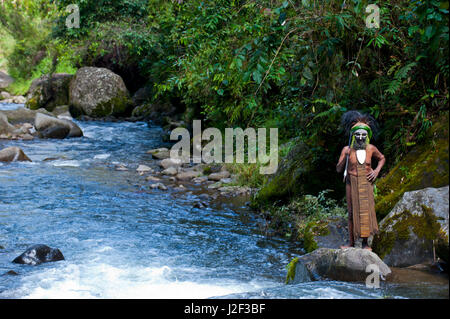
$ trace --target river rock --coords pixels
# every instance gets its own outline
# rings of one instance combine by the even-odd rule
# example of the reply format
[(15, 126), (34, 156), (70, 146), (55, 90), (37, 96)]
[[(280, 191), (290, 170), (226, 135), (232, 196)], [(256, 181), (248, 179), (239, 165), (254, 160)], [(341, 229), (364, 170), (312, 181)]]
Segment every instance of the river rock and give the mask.
[(230, 175), (229, 171), (223, 170), (216, 173), (212, 173), (208, 175), (208, 179), (211, 180), (216, 181), (220, 181), (222, 179), (228, 178)]
[(147, 154), (151, 154), (153, 158), (162, 160), (165, 159), (170, 158), (170, 153), (168, 149), (166, 148), (157, 148), (159, 149), (154, 149), (147, 151)]
[(319, 280), (328, 279), (340, 281), (349, 281), (364, 282), (368, 276), (372, 271), (370, 270), (366, 271), (369, 265), (376, 265), (370, 267), (377, 267), (381, 276), (381, 279), (385, 279), (391, 272), (390, 268), (374, 253), (366, 249), (355, 248), (337, 249), (320, 248), (310, 253), (296, 258), (289, 264), (288, 270), (287, 283), (298, 283)]
[(203, 183), (207, 181), (208, 179), (208, 177), (206, 176), (201, 176), (194, 178), (192, 181), (195, 183)]
[(313, 237), (317, 248), (340, 248), (340, 246), (344, 245), (349, 242), (348, 227), (348, 222), (347, 218), (341, 217), (333, 217), (326, 220), (321, 221), (326, 223), (327, 228), (323, 235), (317, 235)]
[(151, 103), (144, 103), (134, 108), (132, 112), (132, 116), (134, 117), (143, 119), (147, 121), (152, 121), (157, 124), (163, 124), (162, 119), (166, 116), (171, 116), (176, 113), (176, 107), (169, 102), (156, 101)]
[(140, 105), (148, 100), (152, 97), (152, 91), (150, 87), (143, 87), (139, 89), (133, 94), (132, 100), (133, 104), (133, 105), (137, 106)]
[(165, 158), (161, 160), (159, 164), (161, 164), (159, 165), (165, 169), (166, 169), (170, 167), (177, 167), (182, 165), (182, 161), (178, 159), (169, 158)]
[(159, 182), (161, 179), (157, 177), (150, 175), (146, 177), (146, 180), (149, 181)]
[(448, 263), (449, 243), (448, 233), (449, 213), (449, 186), (439, 188), (433, 188), (431, 187), (415, 191), (405, 192), (401, 200), (397, 203), (389, 214), (380, 222), (379, 226), (380, 232), (374, 237), (373, 244), (374, 251), (378, 253), (388, 265), (395, 267), (404, 267), (424, 263), (434, 263), (433, 248), (433, 241), (434, 243), (435, 251), (438, 257)]
[(9, 147), (0, 151), (0, 162), (4, 162), (25, 161), (30, 161), (31, 163), (31, 159), (23, 152), (23, 150), (18, 147)]
[(35, 127), (41, 137), (46, 138), (61, 138), (79, 137), (83, 136), (82, 130), (73, 122), (68, 120), (60, 119), (46, 115), (41, 113), (37, 113), (35, 119)]
[(176, 177), (178, 180), (185, 181), (190, 180), (199, 176), (200, 174), (201, 176), (201, 172), (191, 170), (189, 171), (184, 171), (177, 174)]
[(168, 167), (168, 168), (162, 171), (161, 173), (164, 175), (168, 175), (173, 176), (177, 174), (178, 172), (177, 168), (173, 167)]
[(167, 190), (167, 188), (164, 184), (160, 183), (154, 183), (156, 184), (152, 184), (151, 183), (150, 188), (154, 189)]
[(69, 85), (74, 75), (63, 73), (56, 73), (51, 75), (44, 75), (37, 79), (33, 80), (26, 95), (26, 106), (30, 109), (35, 110), (40, 108), (44, 108), (51, 112), (58, 105), (69, 105)]
[(1, 92), (0, 93), (0, 100), (6, 99), (10, 99), (11, 97), (11, 96), (8, 92), (4, 91), (3, 91)]
[(131, 103), (128, 91), (125, 84), (120, 76), (105, 68), (87, 67), (83, 67), (78, 70), (75, 76), (71, 81), (69, 87), (69, 103), (76, 115), (80, 115), (84, 114), (91, 117), (100, 117), (120, 115), (126, 112)]
[(14, 263), (32, 265), (38, 265), (42, 263), (49, 262), (59, 261), (65, 259), (63, 255), (60, 250), (55, 248), (51, 248), (45, 245), (41, 244), (37, 244), (26, 249), (26, 251), (12, 261)]
[(135, 170), (139, 173), (142, 174), (146, 173), (153, 172), (153, 169), (146, 165), (141, 165), (143, 164), (139, 165), (137, 169)]
[(0, 113), (0, 134), (6, 134), (6, 135), (14, 133), (16, 129), (13, 125), (10, 124), (6, 116), (2, 113)]
[(53, 115), (60, 119), (64, 119), (72, 121), (73, 119), (72, 115), (71, 115), (69, 106), (67, 105), (60, 105), (56, 107), (55, 107), (52, 112)]
[(30, 123), (34, 123), (35, 119), (37, 113), (40, 113), (45, 114), (49, 116), (53, 116), (54, 115), (50, 112), (42, 108), (37, 110), (32, 110), (22, 107), (20, 107), (14, 110), (0, 110), (0, 114), (1, 114), (5, 115), (8, 120), (9, 123), (13, 125), (17, 124)]
[(27, 100), (26, 99), (25, 97), (21, 96), (15, 96), (13, 99), (13, 103), (20, 104), (25, 104)]

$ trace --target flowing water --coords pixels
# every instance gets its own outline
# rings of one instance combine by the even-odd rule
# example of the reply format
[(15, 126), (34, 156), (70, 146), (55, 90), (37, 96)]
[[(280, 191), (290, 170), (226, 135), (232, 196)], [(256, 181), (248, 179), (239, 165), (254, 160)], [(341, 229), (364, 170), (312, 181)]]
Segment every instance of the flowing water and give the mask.
[[(183, 191), (150, 189), (144, 177), (134, 171), (139, 164), (157, 165), (145, 151), (161, 146), (161, 127), (150, 127), (144, 123), (114, 122), (78, 122), (85, 134), (82, 138), (59, 140), (8, 141), (0, 139), (0, 149), (10, 146), (20, 146), (33, 162), (0, 163), (0, 298), (260, 298), (448, 298), (448, 287), (423, 283), (411, 285), (382, 284), (381, 289), (368, 289), (364, 284), (324, 281), (285, 286), (286, 264), (300, 252), (287, 241), (265, 237), (256, 225), (254, 216), (241, 201), (214, 200), (205, 208), (195, 208), (193, 204), (200, 199), (194, 188)], [(60, 248), (66, 260), (37, 266), (19, 265), (10, 262), (29, 246), (38, 243)], [(121, 164), (128, 166), (130, 171), (116, 171), (115, 166)], [(0, 104), (0, 109), (15, 109), (18, 105)], [(2, 275), (11, 270), (18, 272), (18, 276)]]

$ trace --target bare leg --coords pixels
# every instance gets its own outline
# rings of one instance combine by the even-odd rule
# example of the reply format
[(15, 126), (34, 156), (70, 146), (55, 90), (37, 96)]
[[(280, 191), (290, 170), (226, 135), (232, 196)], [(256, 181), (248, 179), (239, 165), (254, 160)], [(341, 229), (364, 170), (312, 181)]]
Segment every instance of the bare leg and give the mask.
[(349, 245), (347, 245), (341, 246), (341, 249), (352, 247), (354, 247), (354, 243), (353, 224), (352, 201), (351, 198), (351, 186), (348, 178), (347, 176), (346, 189), (346, 197), (348, 212), (348, 225), (349, 241)]
[(365, 238), (361, 238), (363, 239), (362, 244), (362, 248), (365, 249), (372, 251), (371, 247), (368, 244), (368, 239), (366, 236)]

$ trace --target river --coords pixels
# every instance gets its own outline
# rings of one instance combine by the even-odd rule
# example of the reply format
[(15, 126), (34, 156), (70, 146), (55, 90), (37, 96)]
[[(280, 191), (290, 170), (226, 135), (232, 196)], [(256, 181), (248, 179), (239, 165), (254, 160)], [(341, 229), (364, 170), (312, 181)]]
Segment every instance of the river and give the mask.
[[(0, 291), (0, 298), (295, 298), (448, 298), (448, 286), (421, 284), (383, 284), (380, 289), (366, 288), (364, 284), (332, 281), (321, 281), (285, 286), (286, 264), (301, 251), (285, 239), (265, 237), (257, 225), (255, 217), (245, 204), (245, 200), (217, 200), (210, 202), (206, 208), (195, 208), (194, 203), (200, 199), (198, 190), (187, 185), (186, 190), (151, 190), (144, 178), (134, 171), (139, 164), (153, 166), (157, 164), (146, 151), (163, 145), (160, 127), (150, 127), (144, 122), (95, 122), (77, 122), (84, 132), (84, 137), (75, 139), (18, 141), (0, 140), (0, 147), (19, 146), (34, 162), (0, 163), (0, 247)], [(37, 266), (19, 265), (10, 262), (29, 246), (38, 243), (61, 249), (66, 260)], [(0, 109), (12, 109), (23, 105), (0, 104)], [(120, 164), (128, 166), (130, 171), (116, 171), (115, 167)], [(1, 275), (11, 270), (17, 272), (19, 276)]]

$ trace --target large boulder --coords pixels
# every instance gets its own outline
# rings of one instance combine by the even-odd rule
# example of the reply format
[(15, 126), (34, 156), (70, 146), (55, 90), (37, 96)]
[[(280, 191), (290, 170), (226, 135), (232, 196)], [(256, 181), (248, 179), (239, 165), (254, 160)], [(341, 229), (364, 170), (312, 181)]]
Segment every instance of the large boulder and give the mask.
[(41, 244), (37, 244), (30, 247), (26, 249), (26, 251), (12, 261), (14, 263), (32, 265), (38, 265), (42, 263), (49, 262), (59, 261), (65, 259), (63, 255), (60, 250), (55, 248), (51, 248), (45, 245)]
[(44, 108), (49, 111), (53, 111), (54, 108), (59, 105), (67, 105), (69, 102), (69, 84), (74, 75), (62, 73), (56, 73), (51, 75), (46, 75), (34, 80), (31, 84), (26, 96), (27, 100), (25, 104), (29, 108), (33, 110)]
[(449, 242), (448, 234), (449, 212), (449, 186), (438, 188), (428, 188), (404, 193), (402, 199), (397, 203), (389, 214), (380, 222), (379, 226), (380, 232), (374, 237), (373, 244), (373, 248), (388, 265), (395, 267), (402, 267), (409, 266), (421, 263), (433, 263), (435, 259), (434, 253), (448, 264)]
[(310, 253), (293, 259), (288, 266), (288, 271), (286, 283), (298, 283), (310, 281), (328, 279), (342, 281), (348, 281), (365, 282), (369, 274), (375, 269), (377, 269), (382, 279), (386, 278), (391, 272), (390, 268), (374, 253), (365, 249), (356, 248), (336, 249), (321, 248)]
[(406, 192), (432, 187), (437, 188), (449, 185), (449, 112), (439, 112), (439, 118), (433, 119), (433, 124), (423, 142), (419, 143), (412, 148), (386, 175), (376, 182), (377, 188), (377, 195), (375, 199), (375, 210), (379, 219), (383, 218), (390, 213), (393, 208)]
[(63, 139), (61, 138), (79, 137), (83, 136), (82, 130), (73, 122), (69, 120), (60, 119), (40, 113), (37, 113), (35, 119), (35, 127), (38, 132), (40, 137), (45, 138), (56, 138)]
[(0, 150), (0, 162), (4, 162), (23, 161), (30, 161), (31, 163), (31, 159), (23, 152), (23, 150), (18, 147), (9, 147), (2, 150)]
[(87, 115), (91, 117), (103, 117), (113, 115), (119, 115), (125, 113), (131, 104), (129, 93), (121, 77), (106, 68), (84, 67), (78, 70), (69, 87), (69, 103), (71, 107), (71, 112), (75, 115)]
[(1, 71), (0, 72), (0, 89), (3, 89), (8, 87), (14, 80), (12, 77), (5, 73)]

